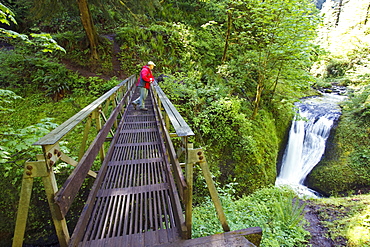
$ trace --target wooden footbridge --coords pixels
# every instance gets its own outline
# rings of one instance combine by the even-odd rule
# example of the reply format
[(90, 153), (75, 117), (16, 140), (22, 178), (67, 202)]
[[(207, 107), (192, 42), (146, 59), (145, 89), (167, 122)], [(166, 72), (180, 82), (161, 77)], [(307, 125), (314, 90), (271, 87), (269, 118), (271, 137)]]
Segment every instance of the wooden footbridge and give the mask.
[[(38, 156), (36, 161), (26, 162), (17, 217), (13, 246), (22, 246), (24, 236), (33, 181), (34, 177), (41, 177), (44, 185), (60, 246), (259, 246), (262, 233), (259, 227), (230, 231), (202, 149), (193, 147), (188, 138), (194, 134), (158, 85), (153, 86), (145, 103), (149, 111), (135, 110), (130, 102), (138, 96), (135, 76), (131, 76), (102, 96), (34, 144), (42, 146), (43, 154)], [(193, 168), (194, 164), (199, 164), (203, 172), (224, 233), (191, 240), (192, 220)], [(95, 180), (75, 228), (70, 233), (66, 223), (66, 215), (87, 176), (93, 176)], [(78, 156), (72, 158), (63, 153), (60, 144), (63, 138), (68, 138), (68, 133), (82, 124), (86, 125), (81, 136), (81, 145)], [(60, 189), (56, 182), (54, 168), (60, 162), (64, 162), (76, 167)], [(97, 172), (90, 171), (95, 163), (102, 164)], [(176, 151), (172, 141), (174, 137), (180, 143)], [(94, 133), (95, 139), (90, 141), (90, 133)]]

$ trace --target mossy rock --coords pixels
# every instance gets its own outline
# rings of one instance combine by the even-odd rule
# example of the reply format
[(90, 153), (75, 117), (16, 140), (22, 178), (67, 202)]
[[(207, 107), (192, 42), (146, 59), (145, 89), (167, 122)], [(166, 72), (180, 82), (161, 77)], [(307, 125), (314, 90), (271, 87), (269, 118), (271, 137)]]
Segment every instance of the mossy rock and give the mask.
[(358, 186), (358, 180), (356, 175), (351, 168), (343, 162), (324, 161), (317, 165), (308, 176), (306, 180), (307, 185), (311, 188), (326, 196), (329, 196), (341, 194), (350, 194), (354, 192)]

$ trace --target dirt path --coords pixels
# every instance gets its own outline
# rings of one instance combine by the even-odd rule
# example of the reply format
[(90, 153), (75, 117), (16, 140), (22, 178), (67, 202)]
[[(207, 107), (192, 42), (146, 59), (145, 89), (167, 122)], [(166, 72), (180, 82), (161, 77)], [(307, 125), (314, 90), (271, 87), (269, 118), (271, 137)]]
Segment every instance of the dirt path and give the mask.
[(336, 241), (334, 241), (327, 236), (331, 233), (324, 227), (321, 222), (323, 219), (320, 218), (320, 213), (325, 212), (330, 215), (333, 209), (328, 208), (310, 201), (306, 201), (307, 204), (304, 209), (305, 213), (305, 219), (309, 222), (309, 226), (305, 229), (311, 233), (311, 238), (307, 246), (318, 247), (334, 247), (347, 246), (347, 242), (345, 238), (340, 239), (336, 239)]

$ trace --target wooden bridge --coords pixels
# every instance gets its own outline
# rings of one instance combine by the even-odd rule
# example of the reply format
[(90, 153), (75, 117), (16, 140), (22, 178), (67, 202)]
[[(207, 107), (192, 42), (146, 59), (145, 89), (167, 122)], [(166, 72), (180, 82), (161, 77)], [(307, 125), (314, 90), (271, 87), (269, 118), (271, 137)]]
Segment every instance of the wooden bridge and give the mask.
[[(194, 134), (158, 85), (152, 87), (145, 103), (149, 111), (135, 110), (130, 101), (138, 96), (135, 76), (131, 76), (102, 96), (34, 144), (42, 146), (43, 154), (38, 156), (36, 161), (26, 163), (24, 172), (13, 245), (22, 247), (34, 177), (41, 177), (44, 185), (60, 246), (259, 246), (262, 233), (259, 227), (230, 231), (202, 149), (193, 147), (188, 138)], [(193, 164), (199, 164), (203, 172), (224, 233), (191, 240), (192, 222)], [(79, 219), (71, 235), (66, 225), (66, 215), (87, 176), (93, 176), (95, 180)], [(81, 145), (78, 157), (74, 159), (61, 152), (60, 142), (77, 126), (85, 123), (85, 130), (81, 135)], [(75, 167), (61, 188), (58, 188), (55, 178), (54, 168), (61, 160)], [(94, 163), (101, 163), (100, 169), (96, 172), (90, 171)], [(180, 144), (176, 151), (172, 141), (174, 137)], [(89, 142), (89, 136), (92, 131), (96, 138)]]

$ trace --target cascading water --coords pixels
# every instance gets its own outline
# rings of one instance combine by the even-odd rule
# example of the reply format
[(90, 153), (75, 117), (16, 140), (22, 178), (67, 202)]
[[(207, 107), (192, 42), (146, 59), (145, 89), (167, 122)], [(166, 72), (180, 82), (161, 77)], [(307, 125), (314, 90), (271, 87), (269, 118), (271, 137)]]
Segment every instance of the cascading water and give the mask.
[(304, 99), (301, 103), (297, 103), (298, 113), (293, 122), (290, 130), (288, 143), (283, 156), (281, 168), (278, 178), (276, 180), (276, 185), (289, 185), (295, 189), (301, 194), (315, 196), (314, 192), (303, 185), (305, 178), (320, 160), (325, 151), (326, 141), (335, 122), (339, 119), (341, 112), (338, 103), (344, 100), (345, 96), (325, 94), (321, 97), (317, 97)]

